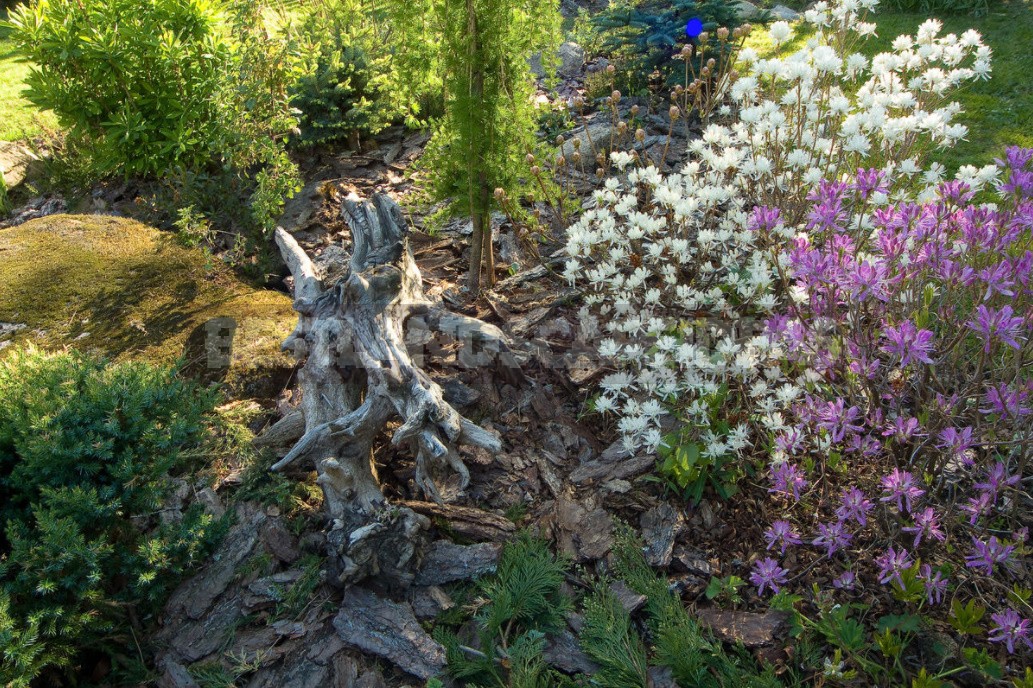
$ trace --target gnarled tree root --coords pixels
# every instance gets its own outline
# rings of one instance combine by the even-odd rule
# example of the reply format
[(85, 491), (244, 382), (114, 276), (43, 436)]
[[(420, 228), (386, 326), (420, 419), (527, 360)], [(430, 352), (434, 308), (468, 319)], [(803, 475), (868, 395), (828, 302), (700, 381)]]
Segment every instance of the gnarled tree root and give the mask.
[(428, 519), (405, 507), (390, 507), (381, 491), (371, 459), (373, 444), (390, 421), (402, 420), (391, 436), (391, 445), (410, 447), (416, 457), (415, 482), (428, 497), (439, 502), (467, 487), (470, 475), (455, 449), (460, 442), (497, 452), (502, 448), (498, 437), (461, 416), (442, 398), (442, 391), (414, 361), (406, 344), (425, 340), (427, 332), (444, 332), (479, 350), (473, 362), (496, 366), (510, 376), (521, 374), (500, 329), (472, 318), (451, 313), (424, 296), (420, 274), (408, 246), (401, 211), (389, 197), (378, 194), (369, 202), (346, 198), (342, 212), (352, 232), (353, 250), (348, 273), (333, 285), (323, 285), (310, 258), (287, 231), (277, 228), (275, 239), (294, 278), (294, 308), (299, 314), (299, 324), (282, 346), (303, 363), (299, 373), (305, 432), (274, 470), (304, 462), (315, 466), (331, 522), (328, 538), (337, 583), (350, 583), (375, 574), (404, 586), (410, 582)]

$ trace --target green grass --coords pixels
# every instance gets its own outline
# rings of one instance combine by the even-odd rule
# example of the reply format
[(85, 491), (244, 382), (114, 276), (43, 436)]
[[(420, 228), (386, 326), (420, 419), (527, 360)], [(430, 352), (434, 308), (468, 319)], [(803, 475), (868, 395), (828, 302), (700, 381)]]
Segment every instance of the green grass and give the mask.
[[(936, 153), (936, 158), (952, 171), (965, 164), (983, 165), (1000, 156), (1007, 145), (1033, 146), (1033, 0), (1007, 0), (993, 4), (988, 14), (982, 17), (963, 15), (941, 16), (945, 33), (961, 33), (970, 28), (981, 31), (984, 41), (993, 49), (993, 74), (989, 81), (970, 83), (954, 97), (965, 109), (957, 121), (969, 126), (969, 136), (954, 148)], [(896, 12), (882, 6), (875, 15), (878, 36), (865, 42), (863, 49), (869, 55), (890, 50), (893, 39), (900, 34), (914, 34), (918, 26), (930, 15)], [(751, 40), (751, 45), (763, 53), (771, 51), (762, 28)]]
[[(31, 69), (31, 65), (16, 55), (13, 42), (8, 38), (8, 32), (0, 27), (0, 141), (16, 141), (32, 137), (42, 132), (38, 119), (39, 117), (47, 127), (56, 127), (56, 117), (50, 112), (41, 113), (38, 108), (26, 99), (23, 93), (25, 81)], [(7, 17), (0, 14), (0, 20)]]
[[(957, 98), (966, 111), (958, 119), (969, 127), (969, 136), (954, 148), (938, 154), (938, 159), (952, 171), (965, 164), (982, 165), (1001, 155), (1007, 145), (1033, 146), (1033, 0), (1013, 0), (995, 4), (985, 17), (957, 16), (942, 18), (945, 32), (961, 33), (970, 28), (980, 31), (984, 40), (993, 50), (993, 74), (989, 81), (974, 83), (964, 88)], [(892, 13), (877, 15), (878, 37), (869, 42), (868, 48), (872, 53), (888, 50), (894, 37), (903, 33), (912, 34), (929, 15)]]

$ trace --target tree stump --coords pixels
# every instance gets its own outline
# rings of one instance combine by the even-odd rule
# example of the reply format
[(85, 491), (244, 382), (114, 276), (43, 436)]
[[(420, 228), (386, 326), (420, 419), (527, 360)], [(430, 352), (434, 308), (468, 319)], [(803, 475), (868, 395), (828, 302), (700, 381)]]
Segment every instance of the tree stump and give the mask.
[(330, 521), (327, 534), (331, 573), (342, 586), (373, 575), (404, 588), (411, 582), (429, 520), (408, 508), (388, 504), (378, 482), (372, 458), (373, 444), (392, 420), (402, 421), (390, 437), (392, 446), (408, 446), (415, 456), (415, 483), (434, 502), (460, 493), (469, 483), (469, 472), (455, 449), (460, 442), (498, 452), (502, 447), (498, 437), (462, 416), (443, 399), (441, 388), (415, 363), (407, 345), (425, 341), (434, 330), (462, 340), (467, 364), (494, 365), (510, 378), (522, 375), (500, 329), (481, 321), (450, 312), (424, 295), (420, 273), (410, 250), (400, 209), (388, 196), (378, 194), (368, 203), (352, 195), (343, 202), (342, 213), (352, 233), (353, 245), (348, 272), (333, 285), (323, 285), (310, 258), (289, 233), (278, 227), (274, 237), (294, 279), (294, 308), (299, 314), (298, 326), (282, 345), (304, 364), (298, 373), (305, 433), (273, 469), (279, 471), (299, 462), (314, 464)]

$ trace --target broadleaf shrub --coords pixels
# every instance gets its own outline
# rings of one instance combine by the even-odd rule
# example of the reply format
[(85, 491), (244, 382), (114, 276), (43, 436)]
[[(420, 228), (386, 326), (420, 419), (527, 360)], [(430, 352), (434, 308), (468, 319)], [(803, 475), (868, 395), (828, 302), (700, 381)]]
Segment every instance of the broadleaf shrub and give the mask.
[(129, 607), (145, 611), (161, 599), (179, 575), (200, 558), (218, 525), (199, 509), (189, 510), (181, 520), (162, 520), (158, 513), (173, 484), (169, 475), (205, 437), (206, 416), (213, 408), (216, 395), (176, 376), (175, 371), (138, 363), (111, 364), (76, 353), (46, 353), (30, 348), (9, 353), (0, 364), (0, 661), (0, 680), (6, 685), (25, 686), (46, 667), (69, 668), (78, 654), (119, 640)]
[[(270, 232), (285, 200), (299, 188), (297, 169), (284, 152), (285, 139), (298, 125), (288, 94), (296, 62), (289, 42), (272, 36), (264, 25), (263, 5), (256, 0), (237, 0), (227, 3), (207, 0), (36, 0), (12, 10), (6, 23), (19, 50), (35, 66), (28, 79), (27, 97), (42, 108), (53, 110), (70, 138), (66, 147), (87, 157), (93, 177), (120, 175), (174, 182), (184, 179), (219, 181), (221, 195), (235, 193), (247, 199), (245, 209), (227, 229), (241, 234)], [(177, 206), (208, 210), (197, 201), (206, 190), (184, 185), (173, 189), (181, 201)]]

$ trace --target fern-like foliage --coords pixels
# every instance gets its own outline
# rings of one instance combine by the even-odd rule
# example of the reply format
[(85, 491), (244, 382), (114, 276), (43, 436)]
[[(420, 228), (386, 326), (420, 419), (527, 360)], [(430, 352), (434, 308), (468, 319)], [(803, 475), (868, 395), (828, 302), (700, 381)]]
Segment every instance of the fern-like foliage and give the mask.
[(750, 655), (740, 646), (729, 651), (703, 631), (696, 620), (690, 616), (682, 601), (668, 589), (667, 582), (650, 568), (631, 529), (625, 526), (619, 529), (614, 550), (614, 573), (631, 589), (646, 596), (647, 625), (654, 643), (653, 660), (656, 664), (670, 668), (677, 683), (685, 688), (701, 688), (731, 686), (742, 686), (746, 688), (775, 688), (782, 685), (771, 669), (758, 667)]
[(495, 574), (477, 584), (484, 604), (475, 617), (479, 633), (479, 648), (465, 648), (455, 634), (442, 627), (435, 628), (435, 636), (446, 648), (449, 672), (461, 685), (519, 688), (550, 688), (567, 685), (569, 680), (550, 668), (542, 658), (547, 633), (558, 630), (564, 622), (564, 614), (570, 603), (560, 591), (568, 561), (552, 555), (546, 542), (524, 533), (504, 548)]
[(592, 595), (586, 600), (583, 611), (584, 623), (580, 638), (582, 648), (601, 668), (593, 678), (593, 682), (601, 688), (645, 688), (649, 685), (648, 678), (647, 652), (644, 643), (635, 630), (630, 617), (619, 601), (606, 585), (600, 583), (595, 588)]

